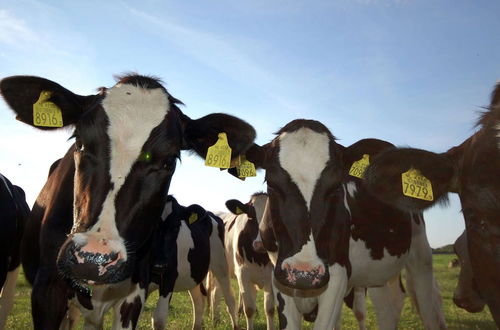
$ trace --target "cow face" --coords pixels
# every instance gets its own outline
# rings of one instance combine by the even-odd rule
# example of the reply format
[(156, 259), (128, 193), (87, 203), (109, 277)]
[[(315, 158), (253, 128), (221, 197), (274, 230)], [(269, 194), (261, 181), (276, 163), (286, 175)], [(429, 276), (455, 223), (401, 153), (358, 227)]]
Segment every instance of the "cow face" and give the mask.
[[(295, 120), (288, 124), (277, 133), (277, 137), (269, 144), (262, 147), (253, 147), (247, 154), (247, 158), (266, 170), (266, 176), (269, 198), (269, 224), (273, 234), (266, 233), (269, 229), (262, 231), (265, 246), (275, 246), (277, 255), (274, 273), (278, 285), (300, 290), (310, 290), (322, 288), (329, 282), (329, 266), (338, 263), (345, 265), (347, 261), (348, 239), (345, 234), (348, 215), (343, 205), (344, 193), (341, 184), (343, 170), (341, 148), (326, 127), (317, 121), (305, 120)], [(274, 245), (268, 241), (270, 236), (275, 239)]]
[[(223, 114), (213, 114), (197, 120), (192, 120), (183, 114), (178, 107), (179, 101), (172, 97), (157, 78), (135, 75), (119, 77), (117, 84), (109, 89), (103, 88), (99, 94), (87, 96), (77, 95), (51, 81), (42, 78), (25, 76), (10, 77), (2, 80), (0, 88), (5, 100), (17, 114), (20, 121), (44, 129), (52, 129), (51, 124), (58, 126), (74, 126), (75, 143), (73, 156), (75, 165), (74, 182), (74, 206), (73, 229), (59, 252), (58, 265), (61, 271), (72, 280), (90, 283), (112, 283), (120, 281), (128, 277), (136, 255), (148, 247), (150, 237), (160, 217), (163, 197), (167, 192), (181, 149), (192, 149), (204, 157), (208, 146), (214, 144), (219, 132), (226, 132), (234, 157), (248, 148), (255, 135), (253, 128), (239, 119)], [(34, 112), (33, 104), (40, 103), (40, 100), (60, 114), (50, 117), (49, 127), (41, 126), (42, 114)]]
[(245, 234), (251, 240), (251, 244), (254, 251), (260, 253), (267, 253), (263, 246), (259, 231), (259, 226), (262, 220), (265, 207), (267, 202), (268, 196), (266, 193), (256, 193), (251, 196), (249, 203), (244, 204), (236, 199), (228, 200), (226, 203), (227, 208), (233, 213), (237, 215), (246, 214), (248, 220), (247, 224), (243, 230), (246, 231)]

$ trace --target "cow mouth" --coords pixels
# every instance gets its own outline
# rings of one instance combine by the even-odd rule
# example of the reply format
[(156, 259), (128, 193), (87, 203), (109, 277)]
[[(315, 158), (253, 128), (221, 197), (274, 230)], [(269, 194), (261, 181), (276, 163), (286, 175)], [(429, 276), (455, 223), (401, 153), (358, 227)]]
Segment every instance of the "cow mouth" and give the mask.
[(68, 282), (70, 286), (80, 292), (88, 294), (92, 291), (89, 286), (111, 284), (117, 283), (122, 281), (129, 277), (131, 260), (125, 261), (121, 257), (120, 253), (112, 253), (108, 254), (100, 253), (91, 253), (82, 251), (74, 244), (66, 244), (61, 249), (57, 261), (57, 266), (60, 273)]
[(320, 295), (326, 290), (327, 286), (327, 285), (324, 286), (320, 288), (310, 289), (301, 289), (293, 288), (282, 283), (275, 278), (273, 278), (273, 282), (278, 291), (288, 296), (293, 297), (308, 298), (315, 297)]

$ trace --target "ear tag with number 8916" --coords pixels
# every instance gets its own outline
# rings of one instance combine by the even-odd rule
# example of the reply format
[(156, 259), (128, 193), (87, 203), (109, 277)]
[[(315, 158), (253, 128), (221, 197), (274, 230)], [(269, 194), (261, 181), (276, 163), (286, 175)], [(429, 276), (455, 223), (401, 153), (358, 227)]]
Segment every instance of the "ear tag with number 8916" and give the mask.
[(218, 134), (218, 140), (213, 146), (209, 147), (207, 153), (205, 161), (205, 165), (208, 166), (222, 168), (226, 168), (226, 169), (230, 167), (231, 159), (231, 149), (228, 144), (227, 137), (226, 133), (223, 132)]
[(369, 159), (369, 155), (367, 154), (363, 154), (362, 158), (357, 161), (353, 162), (353, 163), (349, 171), (349, 175), (359, 178), (363, 179), (366, 168), (370, 165)]
[(41, 91), (39, 98), (35, 104), (33, 104), (33, 122), (35, 126), (52, 127), (63, 127), (63, 122), (61, 109), (54, 103), (50, 101), (48, 101), (52, 95), (52, 91)]
[(431, 182), (416, 169), (412, 168), (406, 172), (402, 173), (402, 186), (403, 194), (410, 197), (423, 200), (430, 201), (434, 201)]

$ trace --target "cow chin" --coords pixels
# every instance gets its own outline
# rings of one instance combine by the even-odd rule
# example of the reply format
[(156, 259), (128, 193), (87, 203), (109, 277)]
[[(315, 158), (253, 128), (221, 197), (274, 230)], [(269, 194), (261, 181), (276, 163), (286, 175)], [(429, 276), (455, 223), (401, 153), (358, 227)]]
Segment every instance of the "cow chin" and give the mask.
[(72, 287), (81, 291), (89, 291), (85, 289), (87, 285), (115, 284), (126, 279), (131, 275), (130, 259), (125, 261), (119, 253), (108, 253), (110, 254), (82, 252), (76, 244), (69, 238), (61, 248), (57, 260), (57, 266), (60, 273), (69, 283)]

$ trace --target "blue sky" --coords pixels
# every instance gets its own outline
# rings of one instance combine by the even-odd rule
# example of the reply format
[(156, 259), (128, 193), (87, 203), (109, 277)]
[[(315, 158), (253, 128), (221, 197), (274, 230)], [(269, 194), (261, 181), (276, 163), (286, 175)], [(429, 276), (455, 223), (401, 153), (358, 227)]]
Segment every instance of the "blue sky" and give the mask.
[[(194, 119), (212, 112), (227, 112), (243, 118), (256, 128), (260, 145), (268, 142), (279, 128), (295, 118), (315, 119), (324, 123), (345, 147), (366, 137), (380, 138), (401, 146), (410, 146), (441, 152), (461, 142), (475, 131), (474, 125), (481, 107), (488, 104), (491, 90), (500, 76), (500, 26), (498, 1), (432, 0), (346, 0), (312, 1), (299, 0), (205, 1), (47, 1), (5, 0), (0, 3), (0, 77), (22, 74), (36, 75), (52, 79), (74, 92), (84, 95), (95, 93), (97, 87), (114, 85), (113, 75), (129, 71), (158, 76), (164, 80), (170, 93), (185, 103), (184, 112)], [(62, 157), (68, 146), (69, 131), (42, 132), (17, 122), (3, 101), (0, 105), (0, 171), (27, 191), (29, 205), (33, 203), (46, 178), (48, 168), (55, 159)], [(225, 199), (236, 198), (246, 202), (253, 191), (265, 189), (262, 171), (257, 177), (241, 182), (216, 169), (204, 167), (201, 160), (184, 153), (171, 187), (171, 192), (184, 204), (198, 203), (211, 210), (224, 210)], [(465, 227), (457, 198), (453, 195), (449, 209), (435, 208), (426, 213), (428, 236), (432, 247), (452, 243)]]

